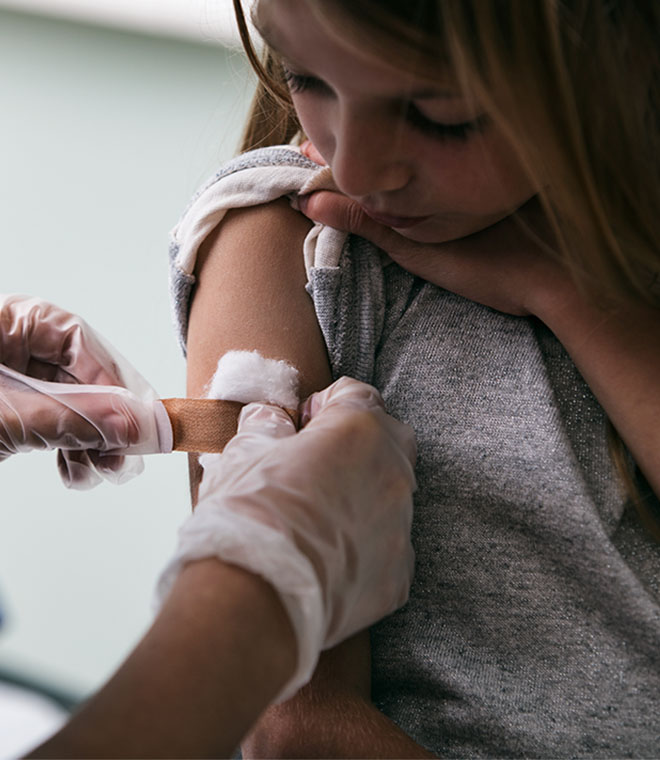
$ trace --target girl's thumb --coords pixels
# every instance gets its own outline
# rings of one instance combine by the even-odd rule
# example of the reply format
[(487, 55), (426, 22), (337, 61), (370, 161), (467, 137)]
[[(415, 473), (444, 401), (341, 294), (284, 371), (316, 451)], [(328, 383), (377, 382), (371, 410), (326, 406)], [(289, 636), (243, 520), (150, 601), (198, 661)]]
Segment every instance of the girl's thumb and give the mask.
[(369, 217), (356, 202), (339, 193), (331, 191), (318, 191), (298, 198), (300, 211), (313, 221), (366, 238), (387, 252), (396, 247), (396, 234), (392, 229), (380, 224)]

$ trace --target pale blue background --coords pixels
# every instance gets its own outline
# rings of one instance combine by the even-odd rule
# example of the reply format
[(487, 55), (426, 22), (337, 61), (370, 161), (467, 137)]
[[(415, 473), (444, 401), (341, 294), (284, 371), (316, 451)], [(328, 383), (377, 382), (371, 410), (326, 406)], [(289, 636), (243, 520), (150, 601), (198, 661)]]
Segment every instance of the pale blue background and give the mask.
[[(1, 290), (37, 294), (79, 313), (116, 345), (164, 397), (184, 393), (184, 365), (171, 326), (167, 289), (167, 235), (194, 189), (235, 150), (253, 81), (241, 54), (221, 47), (154, 38), (0, 11), (0, 204), (2, 259)], [(176, 528), (189, 510), (185, 454), (148, 458), (145, 473), (126, 487), (105, 485), (85, 494), (65, 490), (58, 481), (53, 454), (30, 454), (0, 464), (0, 591), (7, 620), (0, 634), (0, 664), (84, 694), (106, 679), (149, 624), (152, 587), (158, 572), (174, 546)]]

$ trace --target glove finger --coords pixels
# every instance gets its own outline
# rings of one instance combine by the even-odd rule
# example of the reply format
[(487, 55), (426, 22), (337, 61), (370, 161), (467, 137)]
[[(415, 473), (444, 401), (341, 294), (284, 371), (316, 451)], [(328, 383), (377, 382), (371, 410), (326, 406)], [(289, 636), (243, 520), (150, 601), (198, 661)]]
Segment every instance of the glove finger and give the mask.
[(117, 473), (121, 470), (125, 463), (126, 457), (120, 454), (102, 452), (95, 450), (90, 450), (88, 453), (91, 462), (102, 477), (107, 476), (111, 480), (113, 473)]
[(258, 403), (251, 403), (242, 408), (239, 418), (236, 435), (227, 443), (221, 455), (202, 455), (199, 460), (205, 470), (200, 489), (200, 501), (202, 494), (224, 480), (228, 473), (232, 473), (231, 477), (235, 476), (245, 468), (246, 461), (252, 461), (255, 455), (268, 449), (272, 449), (276, 441), (295, 435), (297, 431), (292, 419), (281, 407)]
[(57, 463), (59, 473), (63, 483), (69, 489), (82, 491), (91, 489), (105, 480), (117, 485), (127, 482), (142, 472), (144, 468), (143, 459), (139, 456), (126, 457), (92, 450), (88, 451), (58, 450)]
[(266, 436), (270, 438), (281, 438), (296, 434), (296, 428), (289, 414), (280, 407), (272, 405), (256, 403), (249, 403), (241, 411), (238, 422), (237, 435), (246, 434), (256, 434)]
[(416, 461), (417, 449), (414, 431), (410, 426), (397, 420), (386, 412), (381, 394), (372, 386), (347, 377), (342, 377), (326, 389), (310, 396), (301, 408), (301, 427), (311, 425), (315, 427), (322, 425), (334, 426), (340, 424), (343, 418), (347, 422), (346, 415), (356, 412), (366, 412), (375, 414), (378, 422), (402, 451), (413, 468)]
[(392, 438), (400, 448), (412, 467), (415, 467), (417, 456), (417, 446), (415, 432), (411, 426), (396, 419), (390, 415), (383, 413), (383, 423)]
[(102, 479), (96, 472), (92, 464), (86, 451), (58, 450), (57, 459), (57, 466), (60, 477), (65, 487), (74, 490), (82, 491), (91, 489), (100, 483)]
[(96, 472), (105, 480), (115, 485), (121, 485), (131, 480), (138, 475), (144, 470), (144, 461), (142, 456), (135, 455), (125, 456), (110, 452), (89, 451), (89, 455)]
[(65, 383), (119, 386), (127, 387), (133, 394), (146, 401), (154, 401), (158, 394), (116, 349), (81, 318), (40, 299), (22, 295), (0, 295), (0, 362), (17, 371), (41, 379)]
[(0, 365), (0, 400), (3, 428), (0, 432), (0, 442), (12, 453), (34, 449), (62, 448), (67, 449), (94, 449), (103, 450), (135, 448), (138, 443), (151, 450), (158, 450), (157, 420), (154, 405), (142, 401), (125, 389), (112, 386), (88, 386), (46, 382), (27, 377)]
[(365, 410), (370, 409), (384, 409), (384, 404), (381, 394), (372, 386), (348, 377), (341, 377), (325, 389), (313, 394), (301, 405), (301, 425), (306, 425), (315, 417), (330, 407), (336, 405), (358, 407)]
[[(52, 369), (44, 375), (50, 379), (62, 382), (82, 382), (111, 385), (121, 384), (121, 377), (116, 364), (108, 350), (102, 346), (96, 334), (81, 318), (33, 296), (0, 296), (0, 362), (20, 372), (27, 373), (34, 359), (42, 365), (51, 365)], [(44, 377), (42, 367), (38, 377)]]
[(67, 375), (67, 378), (64, 377), (62, 369), (57, 366), (34, 358), (30, 358), (24, 371), (24, 374), (33, 378), (45, 381), (53, 382), (57, 381), (62, 382), (74, 382), (73, 378)]

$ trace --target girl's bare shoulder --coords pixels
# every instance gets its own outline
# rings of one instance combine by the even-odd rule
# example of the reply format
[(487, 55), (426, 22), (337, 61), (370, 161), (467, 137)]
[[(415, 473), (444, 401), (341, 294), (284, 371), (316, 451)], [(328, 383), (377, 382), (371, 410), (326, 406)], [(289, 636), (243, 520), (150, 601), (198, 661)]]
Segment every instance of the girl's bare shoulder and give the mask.
[(292, 208), (286, 199), (283, 198), (263, 205), (234, 209), (228, 212), (222, 221), (206, 239), (200, 248), (196, 268), (197, 276), (202, 272), (210, 258), (217, 258), (226, 264), (232, 263), (240, 267), (248, 265), (260, 264), (264, 267), (271, 268), (276, 261), (281, 264), (288, 260), (295, 269), (296, 260), (302, 266), (302, 248), (304, 239), (313, 224), (300, 213)]

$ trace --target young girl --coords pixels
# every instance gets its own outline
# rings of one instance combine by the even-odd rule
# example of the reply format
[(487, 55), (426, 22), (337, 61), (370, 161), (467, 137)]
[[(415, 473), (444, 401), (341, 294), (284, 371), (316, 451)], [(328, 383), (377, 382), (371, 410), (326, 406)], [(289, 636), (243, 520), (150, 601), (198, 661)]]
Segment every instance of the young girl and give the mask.
[[(345, 373), (378, 386), (391, 413), (415, 428), (419, 448), (413, 541), (418, 559), (410, 603), (363, 636), (326, 655), (311, 686), (266, 714), (243, 750), (247, 755), (314, 756), (590, 757), (657, 756), (660, 748), (660, 552), (654, 538), (660, 489), (660, 298), (659, 43), (660, 5), (620, 0), (258, 0), (251, 13), (266, 42), (262, 79), (243, 147), (250, 148), (310, 140), (321, 167), (292, 146), (247, 152), (223, 169), (197, 196), (173, 235), (173, 285), (189, 362), (189, 392), (198, 396), (226, 349), (255, 348), (300, 367), (305, 394)], [(290, 205), (297, 207), (358, 237), (310, 223)]]

